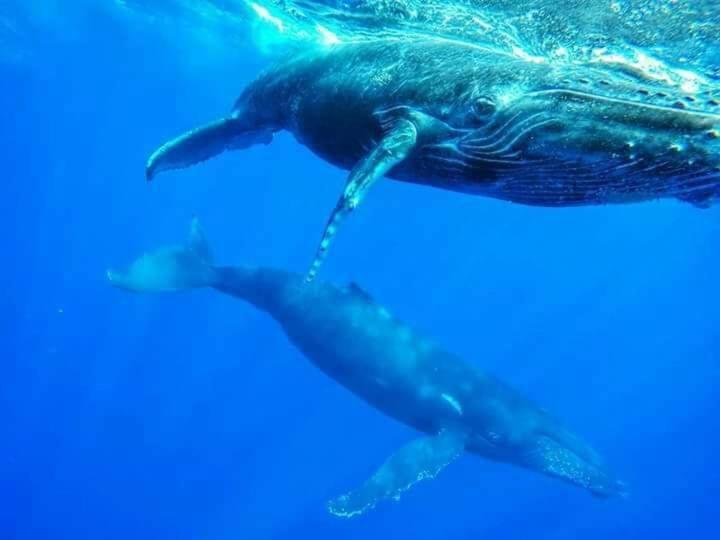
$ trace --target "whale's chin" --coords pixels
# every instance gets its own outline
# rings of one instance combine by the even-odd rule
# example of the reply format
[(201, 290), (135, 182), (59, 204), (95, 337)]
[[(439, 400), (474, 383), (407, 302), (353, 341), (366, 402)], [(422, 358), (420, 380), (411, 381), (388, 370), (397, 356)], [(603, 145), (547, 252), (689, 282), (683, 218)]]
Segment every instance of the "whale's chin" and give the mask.
[(626, 484), (610, 474), (600, 461), (582, 457), (565, 446), (551, 438), (543, 435), (539, 437), (534, 451), (527, 456), (527, 464), (532, 468), (549, 475), (566, 481), (585, 489), (594, 496), (600, 498), (626, 497), (628, 493)]

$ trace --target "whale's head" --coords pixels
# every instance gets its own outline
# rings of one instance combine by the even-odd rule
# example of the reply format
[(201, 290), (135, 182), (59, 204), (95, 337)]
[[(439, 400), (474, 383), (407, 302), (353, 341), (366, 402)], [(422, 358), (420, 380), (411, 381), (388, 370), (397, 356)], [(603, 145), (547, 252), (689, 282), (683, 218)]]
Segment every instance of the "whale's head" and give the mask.
[(548, 435), (538, 435), (532, 448), (522, 459), (526, 466), (548, 475), (564, 480), (589, 491), (592, 495), (602, 498), (607, 498), (619, 496), (625, 497), (628, 493), (626, 484), (614, 476), (595, 453), (588, 447), (576, 440), (569, 444), (565, 441), (561, 442)]

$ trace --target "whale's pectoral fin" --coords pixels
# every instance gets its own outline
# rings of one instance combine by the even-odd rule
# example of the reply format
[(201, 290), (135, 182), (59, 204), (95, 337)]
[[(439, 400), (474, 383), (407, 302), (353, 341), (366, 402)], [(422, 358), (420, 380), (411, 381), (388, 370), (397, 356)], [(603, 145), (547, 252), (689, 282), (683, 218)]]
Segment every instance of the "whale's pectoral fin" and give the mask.
[(444, 430), (435, 436), (416, 439), (395, 453), (358, 489), (330, 501), (327, 506), (330, 513), (339, 517), (354, 517), (374, 508), (378, 502), (388, 499), (399, 499), (401, 495), (419, 481), (433, 478), (464, 451), (466, 435), (458, 431)]
[(372, 151), (356, 165), (350, 174), (343, 193), (328, 220), (315, 257), (308, 274), (307, 278), (310, 282), (316, 275), (326, 256), (330, 244), (342, 219), (359, 205), (367, 191), (374, 182), (406, 158), (416, 144), (418, 135), (416, 125), (408, 119), (399, 119)]

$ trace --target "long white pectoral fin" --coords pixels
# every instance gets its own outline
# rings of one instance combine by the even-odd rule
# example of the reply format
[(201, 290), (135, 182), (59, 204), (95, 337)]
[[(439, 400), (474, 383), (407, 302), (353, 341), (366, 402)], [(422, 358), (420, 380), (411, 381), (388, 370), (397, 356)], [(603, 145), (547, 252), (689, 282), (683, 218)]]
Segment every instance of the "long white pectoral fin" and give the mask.
[(386, 134), (376, 147), (364, 158), (359, 162), (351, 172), (343, 192), (325, 227), (317, 252), (307, 276), (308, 281), (313, 280), (326, 256), (327, 251), (341, 221), (346, 215), (359, 205), (367, 191), (374, 182), (406, 158), (416, 144), (418, 134), (414, 123), (405, 119), (400, 119), (395, 124)]
[(419, 481), (433, 478), (464, 451), (466, 437), (462, 432), (443, 430), (437, 436), (418, 438), (402, 448), (394, 454), (358, 489), (332, 500), (328, 504), (329, 511), (334, 515), (347, 518), (359, 515), (375, 507), (378, 502), (389, 499), (397, 499), (406, 491)]

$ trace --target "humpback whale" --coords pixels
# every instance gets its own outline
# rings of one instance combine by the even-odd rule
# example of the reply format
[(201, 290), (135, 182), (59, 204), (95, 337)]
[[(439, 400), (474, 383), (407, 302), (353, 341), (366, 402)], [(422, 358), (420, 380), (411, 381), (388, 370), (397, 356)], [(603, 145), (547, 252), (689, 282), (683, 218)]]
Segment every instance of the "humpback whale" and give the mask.
[(395, 499), (420, 480), (432, 478), (464, 452), (537, 471), (566, 481), (603, 498), (623, 494), (623, 484), (610, 473), (597, 453), (550, 415), (504, 383), (446, 351), (395, 318), (357, 285), (341, 287), (315, 280), (308, 284), (303, 275), (269, 268), (215, 266), (197, 221), (193, 221), (189, 240), (185, 246), (164, 248), (138, 258), (125, 272), (108, 271), (108, 279), (115, 286), (133, 291), (176, 291), (207, 286), (247, 302), (276, 319), (292, 343), (324, 373), (381, 412), (425, 434), (397, 451), (360, 487), (329, 502), (328, 510), (337, 516), (350, 517), (371, 509), (381, 500)]
[(358, 206), (370, 187), (382, 177), (533, 205), (556, 207), (641, 201), (659, 198), (676, 198), (703, 207), (711, 206), (720, 192), (720, 100), (714, 91), (663, 82), (627, 66), (609, 64), (538, 63), (497, 50), (438, 38), (410, 38), (341, 43), (322, 50), (297, 54), (270, 67), (243, 91), (229, 116), (193, 130), (163, 145), (149, 157), (145, 173), (148, 181), (164, 170), (186, 167), (228, 150), (271, 141), (275, 131), (287, 130), (322, 159), (350, 171), (347, 183), (326, 225), (307, 279), (314, 278), (343, 217)]

